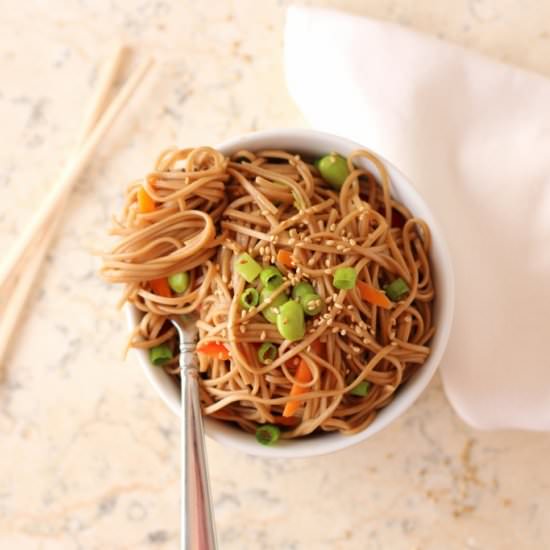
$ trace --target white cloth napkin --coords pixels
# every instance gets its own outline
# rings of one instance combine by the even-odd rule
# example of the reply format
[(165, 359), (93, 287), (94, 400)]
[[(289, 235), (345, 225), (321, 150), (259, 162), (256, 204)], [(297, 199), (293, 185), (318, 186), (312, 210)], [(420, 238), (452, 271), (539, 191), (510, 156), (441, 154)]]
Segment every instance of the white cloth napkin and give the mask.
[(441, 370), (448, 399), (462, 418), (478, 428), (550, 429), (550, 81), (517, 68), (502, 64), (442, 41), (412, 32), (396, 25), (327, 10), (291, 7), (288, 12), (285, 36), (285, 64), (289, 92), (313, 127), (358, 141), (389, 159), (406, 173), (425, 198), (443, 227), (455, 263), (457, 299), (454, 328)]

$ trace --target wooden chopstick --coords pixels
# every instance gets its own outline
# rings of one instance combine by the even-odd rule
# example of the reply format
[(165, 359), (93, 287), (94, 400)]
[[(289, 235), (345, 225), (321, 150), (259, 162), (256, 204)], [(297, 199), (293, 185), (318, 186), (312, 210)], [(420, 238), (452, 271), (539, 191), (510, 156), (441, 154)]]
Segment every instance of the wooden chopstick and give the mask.
[(129, 49), (123, 44), (117, 44), (112, 55), (109, 58), (99, 77), (99, 79), (95, 87), (94, 93), (86, 111), (75, 143), (77, 148), (81, 147), (92, 131), (101, 117), (104, 113), (108, 103), (107, 99), (113, 88), (117, 79), (120, 74), (124, 58)]
[[(8, 351), (12, 336), (15, 330), (46, 254), (60, 224), (61, 216), (51, 215), (45, 227), (45, 231), (41, 232), (31, 241), (29, 256), (24, 263), (25, 254), (18, 264), (18, 268), (25, 267), (15, 277), (19, 276), (13, 285), (4, 285), (11, 290), (10, 295), (4, 295), (0, 308), (0, 372)], [(84, 146), (105, 112), (108, 96), (120, 71), (125, 50), (123, 46), (118, 46), (108, 62), (101, 76), (83, 120), (77, 140), (77, 147)], [(70, 189), (70, 185), (60, 196), (58, 209), (63, 210), (68, 200)], [(123, 88), (115, 101), (120, 97), (124, 89), (131, 91), (125, 95), (127, 101), (146, 71), (140, 70), (141, 78), (132, 80), (136, 84), (131, 88)], [(150, 68), (151, 61), (145, 67)]]
[(122, 88), (92, 131), (85, 140), (78, 152), (66, 165), (60, 177), (48, 194), (30, 223), (24, 230), (22, 234), (7, 255), (5, 260), (0, 267), (0, 296), (3, 295), (11, 280), (17, 276), (35, 240), (62, 201), (65, 193), (69, 192), (77, 180), (104, 135), (123, 108), (152, 65), (152, 60), (148, 60), (139, 66), (135, 72)]

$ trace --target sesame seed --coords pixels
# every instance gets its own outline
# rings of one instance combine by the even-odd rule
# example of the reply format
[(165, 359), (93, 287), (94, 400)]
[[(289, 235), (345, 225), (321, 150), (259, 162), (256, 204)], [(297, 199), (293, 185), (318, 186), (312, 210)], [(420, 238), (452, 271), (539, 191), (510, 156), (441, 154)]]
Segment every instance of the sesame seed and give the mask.
[(340, 335), (345, 336), (347, 333), (348, 332), (344, 329), (343, 328), (340, 332)]
[(331, 295), (329, 296), (325, 299), (325, 301), (327, 304), (331, 302), (333, 300), (333, 296)]
[(329, 258), (328, 257), (325, 261), (325, 266), (329, 267), (331, 266), (331, 262)]
[(346, 358), (349, 360), (351, 360), (351, 355), (350, 354), (346, 354)]
[(242, 324), (239, 328), (241, 333), (245, 333), (246, 329), (247, 328), (243, 325)]
[(349, 253), (351, 250), (351, 248), (347, 247), (348, 248), (344, 248), (342, 252), (345, 253)]
[(266, 332), (265, 330), (261, 332), (260, 338), (263, 342), (265, 340), (267, 335), (266, 336)]
[(354, 309), (355, 308), (351, 305), (348, 305), (346, 306), (348, 310), (353, 311)]
[(309, 266), (313, 266), (315, 262), (315, 258), (311, 258), (307, 261), (307, 265)]
[(355, 246), (356, 246), (357, 243), (356, 242), (354, 239), (350, 239), (349, 242), (350, 245)]
[(275, 263), (276, 262), (276, 258), (273, 254), (271, 257), (271, 263)]
[(334, 223), (332, 223), (329, 228), (330, 231), (335, 231), (336, 229), (336, 224)]
[(241, 310), (241, 318), (244, 318), (246, 316), (246, 312), (245, 310)]
[(362, 332), (359, 326), (355, 326), (355, 330), (356, 334), (361, 335)]
[(339, 330), (338, 327), (335, 327), (332, 329), (332, 333), (338, 333)]
[(306, 349), (309, 353), (310, 351), (311, 353), (312, 349), (311, 345), (308, 345)]
[(323, 314), (323, 318), (326, 319), (330, 319), (331, 317), (332, 316), (328, 313), (324, 313), (326, 314)]
[(333, 323), (333, 319), (331, 318), (327, 320), (327, 326), (331, 326)]
[(325, 274), (330, 275), (332, 273), (331, 270), (332, 269), (325, 269), (324, 272)]
[(295, 238), (291, 238), (288, 240), (288, 244), (291, 245), (295, 244), (296, 240)]
[(369, 338), (364, 338), (363, 341), (363, 343), (368, 345), (370, 343), (368, 339)]
[(344, 250), (344, 246), (340, 245), (336, 245), (338, 246), (336, 247), (338, 251), (342, 251)]
[(334, 306), (336, 308), (340, 310), (343, 309), (344, 306), (343, 305), (339, 303), (335, 303)]
[(261, 212), (262, 216), (266, 216), (269, 215), (269, 211), (267, 210), (262, 210)]
[(335, 241), (333, 240), (327, 240), (326, 243), (328, 246), (333, 246), (335, 243)]

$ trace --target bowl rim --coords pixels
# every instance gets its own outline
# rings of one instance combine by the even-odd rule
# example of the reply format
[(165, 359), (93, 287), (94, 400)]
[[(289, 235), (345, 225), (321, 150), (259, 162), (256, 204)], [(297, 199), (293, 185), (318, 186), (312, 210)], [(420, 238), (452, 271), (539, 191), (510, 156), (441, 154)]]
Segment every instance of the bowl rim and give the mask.
[[(276, 146), (253, 146), (259, 142), (300, 142), (306, 145), (310, 143), (323, 141), (331, 143), (330, 150), (348, 153), (356, 149), (363, 149), (372, 153), (383, 162), (390, 174), (393, 194), (406, 194), (416, 204), (411, 210), (425, 220), (430, 228), (432, 239), (431, 257), (432, 271), (438, 271), (436, 286), (439, 315), (434, 343), (428, 359), (415, 375), (403, 387), (395, 398), (379, 412), (374, 420), (367, 428), (353, 435), (345, 435), (335, 432), (309, 437), (283, 441), (272, 447), (260, 446), (251, 435), (226, 423), (204, 416), (206, 434), (219, 443), (255, 456), (274, 458), (303, 458), (327, 454), (353, 446), (371, 437), (392, 423), (412, 406), (428, 385), (442, 361), (451, 331), (454, 311), (455, 293), (454, 273), (451, 257), (441, 227), (424, 198), (416, 189), (408, 177), (381, 155), (365, 146), (343, 137), (311, 129), (290, 128), (269, 130), (244, 134), (225, 141), (214, 147), (225, 154), (246, 148), (258, 150)], [(179, 388), (167, 374), (150, 363), (146, 351), (132, 347), (131, 351), (144, 372), (146, 377), (162, 400), (173, 413), (179, 416), (180, 412)], [(125, 304), (125, 311), (128, 327), (131, 331), (138, 322), (140, 312), (132, 304)], [(288, 149), (297, 149), (291, 145)]]

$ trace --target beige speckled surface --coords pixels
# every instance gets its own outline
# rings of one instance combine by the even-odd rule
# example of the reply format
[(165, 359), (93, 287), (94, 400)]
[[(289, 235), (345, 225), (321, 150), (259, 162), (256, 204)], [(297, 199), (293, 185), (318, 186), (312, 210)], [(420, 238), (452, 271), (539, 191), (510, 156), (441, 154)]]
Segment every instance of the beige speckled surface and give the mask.
[[(5, 250), (58, 171), (68, 151), (101, 60), (117, 36), (129, 41), (142, 53), (153, 52), (159, 60), (157, 70), (108, 137), (77, 187), (62, 231), (43, 271), (35, 298), (0, 387), (0, 549), (165, 549), (178, 547), (178, 424), (152, 391), (135, 365), (120, 358), (125, 336), (122, 317), (113, 309), (119, 293), (96, 278), (97, 261), (87, 252), (96, 242), (105, 242), (104, 229), (120, 200), (121, 185), (149, 167), (157, 151), (166, 145), (215, 143), (240, 132), (277, 126), (298, 126), (304, 123), (286, 93), (281, 64), (281, 31), (286, 1), (60, 1), (5, 0), (0, 25), (0, 249)], [(286, 463), (250, 458), (208, 443), (221, 549), (544, 550), (550, 547), (550, 435), (522, 433), (479, 433), (463, 425), (449, 408), (437, 379), (415, 407), (392, 427), (354, 449), (323, 458)], [(550, 4), (539, 0), (329, 0), (310, 4), (333, 6), (397, 22), (459, 43), (550, 77)]]

